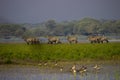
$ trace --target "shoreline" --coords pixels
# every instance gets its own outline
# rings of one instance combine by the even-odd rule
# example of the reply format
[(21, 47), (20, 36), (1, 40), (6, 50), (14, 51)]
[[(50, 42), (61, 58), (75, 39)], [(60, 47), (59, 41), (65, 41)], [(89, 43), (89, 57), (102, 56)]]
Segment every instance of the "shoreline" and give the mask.
[[(57, 61), (58, 64), (62, 65), (75, 64), (87, 65), (94, 64), (120, 64), (120, 61), (118, 60), (85, 60), (87, 61), (83, 60), (84, 61), (81, 60), (79, 61)], [(55, 64), (55, 61), (49, 61), (41, 62), (43, 61), (37, 62), (33, 61), (35, 62), (20, 61), (22, 62), (14, 62), (8, 63), (0, 61), (0, 65), (27, 65), (40, 66), (39, 64), (41, 64), (41, 66), (45, 64), (43, 63), (46, 63), (51, 66), (51, 65)]]

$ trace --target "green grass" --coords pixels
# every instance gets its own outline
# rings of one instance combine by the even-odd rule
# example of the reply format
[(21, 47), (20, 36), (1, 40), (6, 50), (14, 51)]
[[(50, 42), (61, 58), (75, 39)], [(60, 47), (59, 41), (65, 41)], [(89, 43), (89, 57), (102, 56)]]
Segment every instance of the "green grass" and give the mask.
[(22, 62), (26, 61), (27, 63), (27, 61), (31, 62), (48, 61), (48, 60), (51, 61), (55, 60), (64, 61), (71, 61), (88, 60), (120, 60), (120, 43), (119, 43), (97, 44), (84, 43), (76, 44), (57, 44), (53, 45), (49, 44), (30, 45), (28, 45), (20, 43), (8, 44), (6, 43), (2, 44), (1, 42), (0, 47), (0, 61), (2, 61), (7, 63), (11, 63), (13, 61), (24, 61)]

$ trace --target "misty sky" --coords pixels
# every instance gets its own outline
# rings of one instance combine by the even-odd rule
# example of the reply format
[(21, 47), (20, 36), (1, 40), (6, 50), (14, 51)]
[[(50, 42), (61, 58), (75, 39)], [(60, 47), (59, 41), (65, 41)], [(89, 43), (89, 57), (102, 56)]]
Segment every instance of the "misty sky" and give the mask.
[(75, 20), (79, 20), (85, 17), (90, 17), (98, 19), (120, 19), (120, 0), (0, 0), (0, 22), (7, 22), (24, 23), (37, 23), (45, 21), (52, 19), (57, 20), (55, 21)]

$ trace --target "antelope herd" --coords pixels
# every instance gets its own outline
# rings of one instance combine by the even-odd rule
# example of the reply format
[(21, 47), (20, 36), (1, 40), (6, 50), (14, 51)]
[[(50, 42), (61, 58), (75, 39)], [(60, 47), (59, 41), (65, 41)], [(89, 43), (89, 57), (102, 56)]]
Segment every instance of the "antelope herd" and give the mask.
[(31, 38), (24, 38), (24, 40), (28, 45), (33, 44), (39, 44), (40, 42), (38, 38), (33, 38), (29, 37)]
[(101, 43), (105, 42), (108, 43), (109, 42), (107, 38), (108, 37), (102, 36), (89, 36), (88, 39), (91, 43)]
[[(90, 43), (104, 43), (104, 42), (108, 43), (109, 42), (107, 37), (103, 36), (88, 36), (88, 41), (89, 39)], [(61, 41), (60, 38), (55, 36), (48, 36), (47, 39), (48, 42), (46, 43), (51, 44), (58, 44), (62, 43), (62, 39)], [(29, 37), (27, 38), (23, 38), (24, 40), (28, 45), (33, 44), (38, 44), (42, 41), (38, 40), (40, 39), (36, 37)], [(70, 36), (66, 37), (66, 40), (69, 41), (67, 42), (71, 44), (72, 43), (78, 43), (78, 38), (75, 36)]]

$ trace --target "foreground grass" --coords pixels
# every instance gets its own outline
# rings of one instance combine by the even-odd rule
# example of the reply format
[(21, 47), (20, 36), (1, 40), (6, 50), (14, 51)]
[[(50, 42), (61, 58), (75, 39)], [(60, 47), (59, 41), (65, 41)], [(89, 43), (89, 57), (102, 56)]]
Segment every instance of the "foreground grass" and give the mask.
[(9, 44), (5, 43), (4, 44), (0, 44), (0, 60), (1, 62), (10, 63), (13, 61), (23, 61), (24, 63), (24, 61), (28, 62), (26, 61), (33, 62), (46, 61), (50, 60), (48, 61), (56, 61), (54, 60), (63, 61), (71, 61), (88, 60), (120, 60), (120, 43), (119, 43), (97, 44), (84, 43), (78, 44), (58, 44), (54, 45), (46, 44), (32, 45), (28, 45), (20, 43)]

